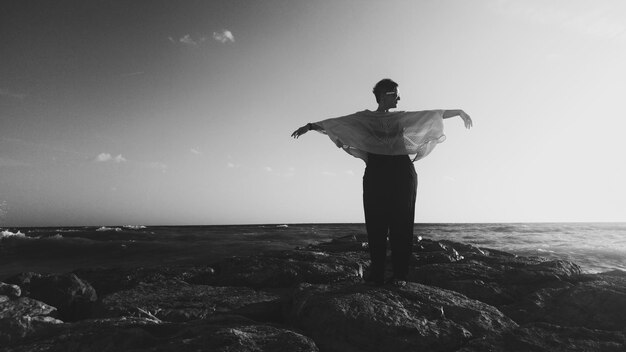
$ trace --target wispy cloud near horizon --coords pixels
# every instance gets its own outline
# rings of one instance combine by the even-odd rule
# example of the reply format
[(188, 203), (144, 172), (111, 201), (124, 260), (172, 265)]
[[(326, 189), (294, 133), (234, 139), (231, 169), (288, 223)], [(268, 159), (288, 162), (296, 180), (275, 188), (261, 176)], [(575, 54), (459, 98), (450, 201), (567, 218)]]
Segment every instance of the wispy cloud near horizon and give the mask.
[(4, 97), (21, 100), (25, 98), (27, 96), (26, 94), (18, 93), (2, 88), (0, 88), (0, 97)]
[(190, 34), (186, 34), (181, 37), (178, 39), (173, 38), (175, 37), (169, 36), (168, 39), (169, 41), (176, 44), (180, 43), (181, 44), (189, 46), (197, 46), (207, 40), (207, 38), (205, 37), (193, 38)]
[(224, 29), (224, 30), (217, 32), (213, 32), (213, 38), (217, 41), (222, 43), (226, 43), (231, 42), (231, 43), (235, 42), (235, 40), (234, 36), (230, 30)]
[(95, 159), (96, 162), (108, 162), (121, 163), (129, 161), (120, 154), (114, 157), (109, 153), (100, 153)]
[[(167, 38), (171, 43), (176, 44), (180, 44), (188, 46), (198, 46), (209, 39), (211, 39), (205, 36), (193, 36), (190, 34), (185, 34), (178, 38), (171, 36)], [(214, 40), (223, 44), (235, 42), (235, 38), (233, 34), (230, 30), (224, 29), (222, 30), (213, 32), (212, 37)]]

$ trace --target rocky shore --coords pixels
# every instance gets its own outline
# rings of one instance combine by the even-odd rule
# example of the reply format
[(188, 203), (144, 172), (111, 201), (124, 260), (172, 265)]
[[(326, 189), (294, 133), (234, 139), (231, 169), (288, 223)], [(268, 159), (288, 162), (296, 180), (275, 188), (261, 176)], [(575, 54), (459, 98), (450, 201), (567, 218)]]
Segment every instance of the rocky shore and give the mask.
[(375, 287), (364, 284), (362, 279), (368, 268), (367, 243), (363, 235), (350, 235), (329, 242), (292, 250), (267, 252), (245, 257), (233, 257), (205, 266), (120, 269), (92, 268), (57, 274), (24, 273), (2, 279), (0, 285), (0, 351), (282, 351), (286, 352), (313, 351), (446, 351), (467, 352), (492, 351), (626, 351), (626, 273), (618, 271), (585, 275), (576, 264), (565, 261), (550, 261), (536, 257), (520, 257), (507, 253), (449, 241), (416, 240), (408, 285)]

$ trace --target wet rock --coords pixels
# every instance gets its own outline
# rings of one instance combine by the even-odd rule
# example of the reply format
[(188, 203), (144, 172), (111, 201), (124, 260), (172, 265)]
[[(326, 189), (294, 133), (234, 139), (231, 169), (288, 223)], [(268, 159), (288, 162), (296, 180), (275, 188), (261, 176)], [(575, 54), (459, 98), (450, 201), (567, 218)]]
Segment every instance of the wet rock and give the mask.
[(30, 272), (24, 272), (10, 277), (5, 280), (6, 283), (16, 285), (20, 287), (22, 296), (29, 296), (30, 292), (29, 290), (31, 281), (34, 279), (37, 279), (43, 277), (43, 275), (38, 273)]
[(490, 336), (480, 339), (470, 341), (468, 345), (456, 352), (464, 352), (502, 351), (519, 352), (526, 352), (530, 351), (541, 352), (586, 352), (590, 351), (623, 352), (626, 345), (626, 333), (622, 331), (609, 331), (595, 330), (579, 327), (565, 327), (542, 323), (535, 323), (522, 326), (500, 335)]
[(626, 279), (617, 276), (597, 274), (587, 276), (584, 280), (563, 288), (546, 288), (536, 292), (517, 303), (501, 308), (504, 312), (519, 323), (540, 322), (548, 322), (556, 325), (585, 327), (590, 329), (613, 330), (621, 330), (626, 328)]
[(73, 274), (47, 274), (26, 273), (18, 275), (14, 278), (26, 292), (26, 296), (42, 301), (57, 308), (58, 310), (59, 318), (65, 321), (74, 321), (86, 318), (91, 316), (93, 306), (97, 299), (97, 295), (95, 290), (89, 283), (85, 282)]
[(437, 242), (454, 249), (458, 252), (465, 258), (468, 259), (488, 257), (508, 257), (512, 258), (516, 257), (515, 255), (505, 252), (487, 248), (482, 248), (475, 245), (457, 242), (446, 240), (437, 241)]
[(19, 286), (17, 285), (9, 284), (1, 282), (0, 283), (0, 296), (5, 296), (9, 298), (16, 298), (21, 296), (21, 290)]
[(562, 288), (571, 286), (573, 282), (580, 280), (580, 268), (575, 264), (565, 261), (544, 261), (528, 258), (504, 256), (486, 256), (479, 259), (475, 256), (470, 260), (465, 260), (450, 264), (434, 264), (415, 267), (409, 274), (409, 281), (417, 282), (456, 291), (470, 297), (498, 307), (516, 302), (536, 291), (547, 288)]
[(89, 320), (70, 324), (63, 324), (56, 336), (25, 341), (5, 349), (7, 352), (54, 351), (88, 351), (92, 352), (117, 351), (179, 351), (183, 352), (191, 351), (284, 352), (317, 352), (317, 348), (312, 340), (293, 331), (271, 325), (261, 324), (238, 316), (220, 316), (186, 323), (165, 323), (161, 324), (141, 318), (124, 318)]
[(333, 239), (330, 241), (308, 246), (306, 249), (308, 250), (321, 251), (331, 253), (360, 252), (367, 252), (368, 248), (367, 237), (363, 235), (349, 235)]
[(214, 269), (205, 266), (177, 267), (171, 267), (148, 267), (126, 268), (100, 268), (80, 269), (72, 272), (82, 279), (90, 283), (96, 290), (98, 294), (104, 296), (118, 291), (127, 290), (136, 286), (141, 283), (156, 283), (174, 279), (175, 280), (186, 280), (196, 276), (201, 277)]
[(464, 258), (459, 252), (450, 246), (443, 244), (444, 243), (428, 240), (421, 240), (415, 244), (412, 256), (412, 264), (417, 266), (429, 264), (442, 263), (449, 263), (456, 262)]
[(305, 332), (314, 339), (320, 348), (325, 351), (400, 351), (421, 350), (454, 351), (466, 344), (469, 340), (503, 332), (514, 328), (518, 325), (493, 307), (454, 292), (413, 283), (409, 283), (403, 288), (390, 287), (376, 288), (358, 284), (343, 283), (332, 285), (317, 285), (303, 284), (297, 287), (294, 293), (292, 306), (288, 315), (288, 321)]
[(216, 274), (207, 284), (223, 286), (245, 286), (255, 288), (266, 288), (289, 287), (302, 282), (315, 283), (329, 283), (341, 281), (357, 281), (362, 279), (365, 259), (360, 261), (344, 256), (331, 253), (293, 250), (287, 251), (271, 252), (255, 256), (229, 258), (214, 265)]
[(261, 291), (257, 292), (250, 288), (236, 287), (219, 287), (200, 285), (190, 285), (183, 281), (168, 281), (161, 283), (142, 283), (132, 289), (114, 293), (102, 298), (102, 316), (106, 317), (129, 316), (151, 316), (161, 321), (180, 322), (206, 318), (215, 314), (228, 313), (243, 315), (262, 321), (278, 321), (282, 319), (282, 305), (283, 297), (276, 294)]
[(561, 281), (573, 279), (577, 279), (581, 274), (581, 268), (576, 264), (568, 261), (560, 260), (555, 260), (551, 261), (546, 261), (538, 264), (515, 268), (505, 272), (505, 278), (508, 283), (523, 284), (534, 284), (549, 281)]
[(22, 297), (17, 299), (5, 301), (0, 303), (0, 346), (7, 344), (13, 343), (22, 339), (35, 335), (44, 331), (50, 326), (63, 323), (53, 317), (56, 316), (56, 308), (39, 301), (26, 297)]

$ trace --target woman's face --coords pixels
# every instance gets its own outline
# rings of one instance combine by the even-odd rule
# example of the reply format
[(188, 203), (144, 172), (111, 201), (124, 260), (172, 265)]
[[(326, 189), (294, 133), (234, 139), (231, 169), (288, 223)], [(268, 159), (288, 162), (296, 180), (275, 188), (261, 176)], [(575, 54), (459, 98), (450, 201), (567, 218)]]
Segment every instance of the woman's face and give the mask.
[(397, 107), (397, 103), (400, 99), (400, 98), (397, 87), (392, 91), (391, 91), (384, 93), (381, 100), (379, 105), (386, 110), (388, 109), (395, 108)]

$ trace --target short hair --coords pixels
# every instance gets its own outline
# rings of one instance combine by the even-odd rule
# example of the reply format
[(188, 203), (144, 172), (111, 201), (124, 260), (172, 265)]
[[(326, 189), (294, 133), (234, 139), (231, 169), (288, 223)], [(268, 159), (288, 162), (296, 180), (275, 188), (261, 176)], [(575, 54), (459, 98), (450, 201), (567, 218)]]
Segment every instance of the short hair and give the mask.
[(398, 87), (398, 84), (392, 80), (388, 78), (386, 78), (381, 80), (374, 86), (373, 90), (377, 103), (379, 103), (379, 97), (383, 94), (394, 90), (394, 89)]

